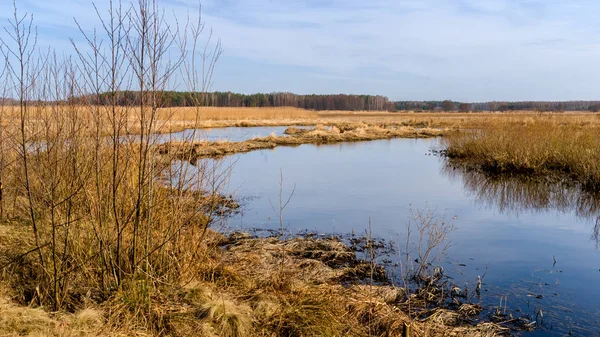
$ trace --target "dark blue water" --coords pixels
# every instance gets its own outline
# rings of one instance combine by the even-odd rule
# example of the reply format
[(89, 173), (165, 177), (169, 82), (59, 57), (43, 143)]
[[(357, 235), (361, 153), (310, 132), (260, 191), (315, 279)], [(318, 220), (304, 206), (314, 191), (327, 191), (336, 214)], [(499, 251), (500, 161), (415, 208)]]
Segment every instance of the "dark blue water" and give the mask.
[(501, 298), (505, 298), (509, 311), (534, 318), (542, 310), (544, 319), (537, 331), (529, 334), (562, 336), (571, 333), (576, 336), (600, 335), (600, 254), (592, 237), (599, 212), (598, 202), (573, 187), (506, 179), (492, 179), (482, 175), (448, 167), (443, 158), (428, 155), (430, 148), (438, 146), (436, 140), (395, 139), (379, 141), (318, 146), (283, 147), (224, 158), (219, 165), (233, 165), (228, 190), (246, 201), (245, 212), (229, 220), (228, 227), (238, 229), (279, 229), (280, 172), (283, 176), (282, 193), (284, 201), (294, 192), (287, 207), (283, 211), (283, 222), (287, 234), (310, 230), (325, 233), (365, 233), (371, 223), (373, 235), (397, 243), (405, 242), (407, 222), (414, 210), (429, 210), (453, 222), (456, 228), (449, 237), (452, 243), (444, 268), (456, 284), (463, 287), (467, 282), (473, 290), (477, 276), (485, 275), (481, 303), (487, 307), (498, 306)]

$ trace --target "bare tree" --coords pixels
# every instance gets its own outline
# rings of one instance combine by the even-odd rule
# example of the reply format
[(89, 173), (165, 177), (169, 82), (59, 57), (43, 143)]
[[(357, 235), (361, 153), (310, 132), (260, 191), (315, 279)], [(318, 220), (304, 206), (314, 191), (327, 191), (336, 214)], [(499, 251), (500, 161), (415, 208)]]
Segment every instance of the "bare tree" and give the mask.
[(9, 38), (14, 43), (10, 43), (4, 38), (0, 38), (0, 42), (6, 63), (7, 78), (12, 88), (11, 92), (18, 98), (19, 134), (18, 144), (20, 148), (20, 157), (22, 165), (23, 183), (27, 196), (29, 213), (33, 235), (35, 239), (36, 249), (42, 267), (44, 267), (44, 258), (36, 214), (30, 179), (28, 145), (30, 141), (28, 129), (30, 108), (29, 103), (38, 75), (40, 59), (36, 55), (37, 32), (33, 24), (33, 15), (19, 15), (15, 0), (13, 0), (13, 15), (9, 23), (9, 28), (4, 29)]
[[(220, 164), (199, 166), (195, 171), (188, 166), (178, 166), (168, 155), (158, 153), (156, 141), (161, 122), (168, 125), (173, 111), (163, 109), (165, 91), (185, 66), (193, 72), (202, 69), (202, 74), (191, 74), (183, 82), (202, 92), (210, 85), (215, 64), (221, 52), (220, 43), (212, 51), (207, 43), (203, 50), (196, 50), (204, 28), (203, 22), (179, 28), (178, 21), (170, 22), (156, 0), (141, 0), (125, 6), (112, 0), (106, 13), (95, 7), (102, 29), (90, 32), (76, 21), (84, 40), (81, 45), (72, 40), (76, 58), (61, 58), (51, 49), (42, 53), (36, 50), (36, 35), (31, 16), (18, 16), (15, 3), (14, 16), (0, 41), (0, 48), (6, 65), (0, 72), (2, 95), (17, 97), (20, 103), (15, 109), (19, 124), (11, 132), (5, 132), (5, 108), (0, 104), (0, 183), (5, 183), (4, 167), (10, 162), (10, 190), (15, 202), (13, 209), (19, 209), (16, 200), (27, 200), (27, 216), (36, 246), (21, 256), (37, 253), (36, 262), (26, 260), (35, 266), (31, 291), (40, 304), (50, 304), (56, 310), (64, 308), (73, 297), (73, 285), (92, 287), (105, 294), (129, 287), (134, 280), (143, 280), (145, 287), (152, 288), (159, 282), (179, 285), (181, 279), (194, 274), (203, 237), (224, 199), (219, 195), (228, 178), (228, 168)], [(138, 304), (146, 306), (150, 300), (150, 293), (144, 293)], [(15, 146), (4, 147), (7, 134)], [(0, 199), (0, 217), (4, 213), (2, 192)], [(193, 52), (201, 59), (198, 63), (189, 54)], [(138, 93), (129, 97), (125, 93), (133, 90)], [(187, 170), (196, 172), (192, 178), (187, 174)], [(191, 51), (186, 48), (187, 42), (194, 46)], [(15, 267), (23, 267), (24, 262), (16, 262)], [(12, 153), (19, 160), (9, 161)]]

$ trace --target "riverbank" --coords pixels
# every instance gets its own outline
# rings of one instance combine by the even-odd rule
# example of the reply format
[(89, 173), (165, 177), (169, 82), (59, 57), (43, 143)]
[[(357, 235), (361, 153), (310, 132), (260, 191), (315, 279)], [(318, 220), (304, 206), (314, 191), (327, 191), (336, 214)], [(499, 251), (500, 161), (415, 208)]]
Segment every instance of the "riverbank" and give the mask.
[[(181, 284), (158, 284), (149, 297), (148, 313), (132, 311), (128, 303), (132, 295), (131, 290), (125, 287), (103, 301), (95, 300), (94, 289), (89, 289), (85, 299), (70, 312), (49, 312), (31, 302), (30, 306), (14, 303), (20, 296), (4, 282), (0, 288), (0, 336), (156, 336), (326, 336), (394, 336), (497, 336), (506, 334), (509, 330), (501, 325), (483, 322), (477, 317), (482, 309), (459, 298), (461, 304), (453, 310), (441, 308), (419, 308), (415, 306), (423, 295), (387, 284), (383, 268), (371, 262), (358, 259), (352, 249), (336, 239), (307, 237), (282, 240), (275, 238), (256, 238), (239, 232), (226, 237), (210, 230), (198, 255), (200, 268), (193, 278)], [(27, 248), (27, 240), (14, 241), (20, 230), (18, 226), (3, 224), (0, 228), (0, 246), (4, 259)]]
[(201, 141), (192, 143), (186, 142), (170, 142), (159, 146), (159, 153), (168, 154), (176, 158), (194, 161), (199, 158), (206, 157), (214, 157), (263, 149), (270, 149), (280, 146), (296, 146), (304, 144), (327, 144), (343, 142), (352, 142), (399, 138), (429, 138), (443, 136), (447, 130), (428, 128), (419, 128), (403, 126), (383, 126), (360, 123), (345, 123), (326, 127), (320, 126), (310, 129), (299, 129), (293, 126), (287, 129), (284, 136), (271, 135), (267, 137), (256, 138), (240, 142), (218, 141)]

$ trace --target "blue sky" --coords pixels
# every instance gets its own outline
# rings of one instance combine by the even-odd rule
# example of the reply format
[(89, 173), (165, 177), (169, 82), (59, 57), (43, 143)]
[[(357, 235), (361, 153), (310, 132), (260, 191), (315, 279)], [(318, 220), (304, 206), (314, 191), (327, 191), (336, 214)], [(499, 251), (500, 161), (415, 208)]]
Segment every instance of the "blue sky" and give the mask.
[[(557, 100), (600, 99), (600, 2), (591, 0), (340, 0), (203, 0), (203, 19), (223, 42), (224, 53), (216, 68), (213, 89), (249, 93), (258, 92), (289, 91), (299, 93), (358, 93), (383, 94), (395, 100), (451, 99), (465, 101), (508, 100)], [(97, 24), (90, 0), (17, 0), (19, 10), (33, 13), (40, 33), (40, 45), (51, 45), (66, 53), (71, 52), (69, 37), (80, 38), (71, 17), (76, 17), (88, 28)], [(162, 0), (161, 4), (171, 13), (183, 18), (188, 10), (195, 11), (198, 0)], [(12, 1), (0, 0), (0, 15), (4, 23), (11, 12)], [(100, 0), (95, 3), (101, 8), (106, 7), (107, 0)]]

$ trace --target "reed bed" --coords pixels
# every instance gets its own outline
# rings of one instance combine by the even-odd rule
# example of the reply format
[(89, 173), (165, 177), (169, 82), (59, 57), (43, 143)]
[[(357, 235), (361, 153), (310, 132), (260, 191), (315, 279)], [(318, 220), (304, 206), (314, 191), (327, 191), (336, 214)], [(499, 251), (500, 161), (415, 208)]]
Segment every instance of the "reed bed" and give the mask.
[(485, 127), (491, 124), (506, 123), (529, 123), (536, 120), (546, 120), (554, 123), (576, 125), (600, 125), (600, 114), (580, 112), (550, 113), (542, 113), (530, 111), (508, 112), (503, 113), (487, 112), (462, 113), (444, 112), (408, 112), (404, 111), (393, 113), (356, 113), (339, 111), (341, 112), (320, 113), (319, 115), (322, 121), (353, 122), (360, 122), (385, 125), (399, 125), (421, 127), (428, 127), (458, 129), (472, 129)]
[(600, 185), (600, 126), (597, 121), (590, 121), (595, 117), (583, 119), (567, 119), (554, 117), (548, 118), (529, 118), (524, 120), (500, 121), (481, 126), (479, 129), (454, 133), (444, 139), (448, 156), (461, 161), (473, 168), (487, 172), (535, 175), (559, 174), (564, 175), (583, 185), (587, 190), (598, 190)]

